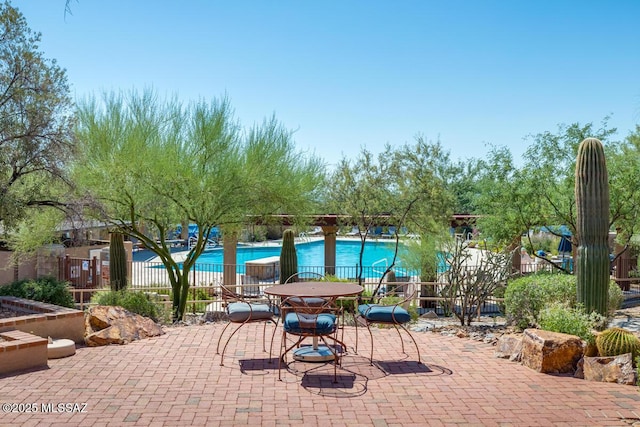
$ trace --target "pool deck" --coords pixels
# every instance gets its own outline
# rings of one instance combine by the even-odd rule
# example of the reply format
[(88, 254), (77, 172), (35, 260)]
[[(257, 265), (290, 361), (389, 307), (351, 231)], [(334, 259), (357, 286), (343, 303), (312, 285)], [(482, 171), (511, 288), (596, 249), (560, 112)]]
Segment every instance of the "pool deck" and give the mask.
[[(415, 351), (409, 340), (405, 342), (409, 356), (400, 353), (397, 333), (389, 329), (374, 329), (376, 363), (371, 367), (368, 360), (370, 346), (367, 332), (360, 331), (360, 354), (354, 354), (352, 347), (338, 372), (338, 383), (333, 383), (333, 367), (297, 362), (293, 366), (299, 372), (283, 371), (283, 381), (278, 380), (277, 358), (261, 351), (261, 324), (251, 324), (241, 328), (229, 345), (224, 366), (220, 366), (220, 356), (216, 355), (216, 345), (223, 323), (167, 328), (166, 335), (119, 346), (78, 348), (75, 356), (49, 361), (49, 369), (0, 378), (0, 403), (14, 405), (16, 412), (4, 412), (0, 418), (0, 426), (55, 426), (78, 425), (105, 426), (277, 426), (281, 425), (332, 426), (616, 426), (640, 425), (640, 393), (638, 387), (585, 381), (571, 377), (540, 374), (519, 364), (494, 357), (492, 345), (463, 338), (447, 337), (431, 332), (414, 332), (425, 364), (417, 365)], [(59, 403), (79, 404), (68, 406), (73, 412), (43, 413), (43, 408), (55, 407)], [(355, 341), (355, 329), (347, 326), (345, 339), (349, 344)], [(28, 412), (17, 404), (35, 405), (36, 411)]]

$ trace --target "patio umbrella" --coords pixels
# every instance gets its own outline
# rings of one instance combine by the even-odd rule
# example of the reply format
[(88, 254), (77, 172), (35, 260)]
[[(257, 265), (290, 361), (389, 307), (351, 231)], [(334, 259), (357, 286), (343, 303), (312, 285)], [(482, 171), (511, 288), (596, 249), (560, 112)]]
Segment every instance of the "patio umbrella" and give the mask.
[(570, 236), (568, 235), (563, 235), (561, 238), (558, 248), (558, 253), (571, 253), (572, 251), (572, 245), (570, 239), (569, 241)]

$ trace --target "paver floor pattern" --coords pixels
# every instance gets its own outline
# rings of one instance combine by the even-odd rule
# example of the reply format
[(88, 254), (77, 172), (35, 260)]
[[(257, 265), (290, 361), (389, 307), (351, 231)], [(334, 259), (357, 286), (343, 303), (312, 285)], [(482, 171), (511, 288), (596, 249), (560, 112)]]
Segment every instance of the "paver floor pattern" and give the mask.
[[(402, 355), (397, 333), (389, 329), (374, 329), (376, 364), (369, 366), (369, 336), (361, 330), (359, 355), (349, 352), (338, 372), (338, 384), (332, 383), (333, 369), (330, 365), (293, 362), (278, 382), (277, 357), (262, 352), (261, 325), (246, 325), (230, 343), (224, 366), (219, 366), (220, 356), (215, 354), (217, 339), (224, 324), (217, 324), (169, 328), (166, 335), (121, 346), (79, 348), (75, 356), (49, 361), (49, 369), (0, 378), (0, 403), (35, 404), (39, 412), (25, 413), (10, 412), (0, 415), (0, 426), (126, 425), (131, 426), (284, 426), (288, 425), (375, 426), (607, 426), (640, 425), (640, 393), (637, 387), (584, 381), (570, 377), (540, 374), (516, 363), (493, 357), (493, 347), (484, 343), (426, 332), (415, 333), (425, 364), (418, 366), (409, 341), (405, 343), (409, 356)], [(86, 403), (85, 412), (43, 413), (41, 404)], [(347, 327), (345, 340), (355, 343), (355, 329)]]

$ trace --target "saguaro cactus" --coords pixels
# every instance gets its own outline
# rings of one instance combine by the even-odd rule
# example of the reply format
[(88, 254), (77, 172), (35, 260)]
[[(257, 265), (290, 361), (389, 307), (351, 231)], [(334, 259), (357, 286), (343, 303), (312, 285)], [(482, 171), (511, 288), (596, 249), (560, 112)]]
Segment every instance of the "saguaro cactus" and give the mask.
[(298, 266), (297, 265), (297, 255), (295, 245), (295, 238), (293, 230), (287, 228), (283, 233), (282, 248), (280, 258), (280, 284), (284, 283), (288, 278), (297, 273)]
[(577, 211), (577, 236), (578, 240), (576, 272), (577, 280), (577, 301), (582, 304), (587, 312), (595, 311), (606, 316), (607, 312), (609, 278), (610, 274), (610, 265), (608, 239), (609, 225), (609, 194), (608, 177), (603, 145), (597, 138), (587, 138), (579, 144), (575, 172), (575, 195)]
[(110, 270), (110, 286), (113, 291), (125, 290), (127, 286), (127, 269), (126, 254), (124, 246), (124, 239), (122, 233), (111, 233), (110, 238), (109, 268)]

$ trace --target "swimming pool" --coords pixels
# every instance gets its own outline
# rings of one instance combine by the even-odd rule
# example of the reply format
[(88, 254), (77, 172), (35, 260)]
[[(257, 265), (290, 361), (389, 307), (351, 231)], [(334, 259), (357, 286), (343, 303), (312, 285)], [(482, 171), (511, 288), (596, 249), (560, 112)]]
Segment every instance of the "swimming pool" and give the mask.
[[(363, 257), (363, 277), (378, 277), (385, 272), (387, 267), (393, 259), (396, 244), (392, 241), (371, 240), (366, 242)], [(336, 264), (335, 274), (342, 278), (352, 278), (358, 275), (357, 267), (359, 263), (360, 242), (357, 238), (353, 240), (336, 240)], [(324, 240), (296, 243), (299, 271), (324, 272)], [(259, 246), (238, 244), (236, 258), (236, 273), (245, 275), (247, 262), (269, 257), (279, 257), (281, 250), (281, 246)], [(197, 260), (194, 268), (195, 272), (214, 272), (218, 273), (223, 271), (223, 247), (206, 250)], [(397, 275), (404, 276), (417, 273), (404, 269), (400, 260), (400, 256), (407, 251), (406, 247), (400, 244), (394, 269)], [(149, 259), (150, 253), (134, 253), (134, 261), (149, 262), (153, 264), (146, 267), (153, 269), (161, 269), (165, 267), (160, 263)]]
[[(296, 243), (296, 249), (299, 267), (315, 267), (324, 266), (324, 241), (318, 239), (317, 241)], [(389, 264), (393, 259), (395, 246), (394, 242), (378, 241), (366, 241), (362, 265), (368, 267), (383, 263), (383, 259)], [(359, 264), (360, 240), (337, 240), (336, 245), (336, 267), (354, 267)], [(243, 264), (252, 260), (280, 255), (281, 248), (272, 246), (237, 246), (237, 264)], [(223, 264), (223, 248), (216, 248), (205, 252), (199, 257), (197, 263), (202, 264)], [(399, 249), (399, 255), (406, 250), (402, 244)]]

